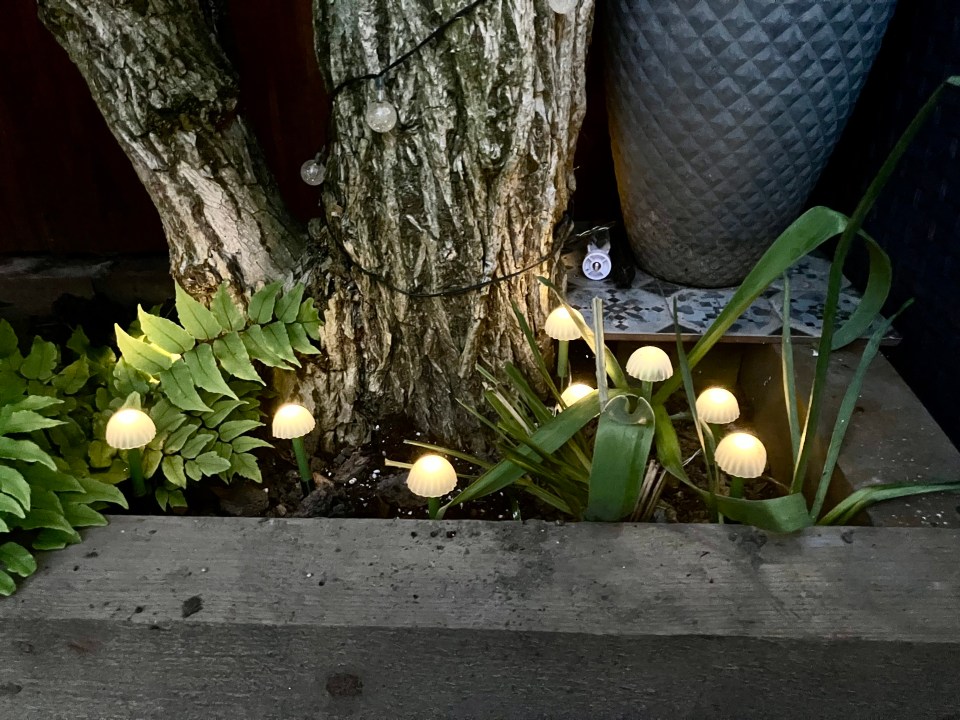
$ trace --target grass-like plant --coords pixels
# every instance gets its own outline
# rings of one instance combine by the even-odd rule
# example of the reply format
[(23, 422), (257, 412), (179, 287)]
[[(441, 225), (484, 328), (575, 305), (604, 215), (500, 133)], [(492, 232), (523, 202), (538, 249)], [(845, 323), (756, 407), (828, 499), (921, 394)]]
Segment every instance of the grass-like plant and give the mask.
[[(614, 355), (602, 341), (602, 323), (593, 332), (564, 300), (563, 294), (546, 279), (541, 278), (577, 322), (582, 337), (598, 359), (600, 388), (554, 416), (514, 366), (505, 367), (505, 381), (482, 369), (488, 388), (486, 399), (498, 418), (495, 422), (474, 410), (477, 419), (494, 431), (501, 460), (495, 463), (415, 442), (478, 465), (483, 472), (438, 512), (440, 517), (452, 505), (472, 500), (515, 485), (574, 517), (601, 520), (617, 520), (637, 516), (637, 501), (657, 496), (650, 479), (658, 473), (644, 471), (648, 453), (647, 433), (654, 435), (657, 458), (664, 469), (699, 494), (714, 514), (776, 532), (790, 532), (816, 523), (829, 524), (848, 520), (869, 503), (893, 497), (941, 491), (960, 491), (960, 482), (879, 485), (856, 492), (825, 515), (822, 510), (839, 452), (866, 372), (896, 314), (874, 330), (841, 405), (818, 484), (810, 504), (801, 492), (818, 424), (831, 352), (860, 338), (877, 318), (890, 290), (892, 270), (888, 256), (861, 227), (900, 158), (949, 85), (960, 86), (960, 78), (949, 78), (930, 98), (899, 140), (850, 218), (822, 206), (808, 210), (780, 235), (747, 276), (719, 316), (687, 355), (677, 333), (680, 372), (665, 382), (647, 403), (630, 385)], [(839, 237), (830, 271), (816, 371), (802, 423), (796, 396), (790, 333), (785, 323), (783, 339), (783, 380), (794, 461), (787, 495), (770, 499), (747, 499), (720, 494), (718, 481), (702, 489), (687, 477), (674, 424), (663, 403), (682, 386), (706, 458), (716, 441), (697, 416), (691, 372), (749, 305), (794, 263), (830, 239)], [(858, 308), (842, 327), (837, 327), (837, 309), (844, 262), (856, 238), (866, 242), (870, 260), (869, 280)], [(525, 318), (517, 317), (531, 347), (542, 382), (557, 402), (561, 400)], [(599, 416), (594, 444), (589, 444), (584, 431)], [(784, 290), (789, 304), (789, 283)]]

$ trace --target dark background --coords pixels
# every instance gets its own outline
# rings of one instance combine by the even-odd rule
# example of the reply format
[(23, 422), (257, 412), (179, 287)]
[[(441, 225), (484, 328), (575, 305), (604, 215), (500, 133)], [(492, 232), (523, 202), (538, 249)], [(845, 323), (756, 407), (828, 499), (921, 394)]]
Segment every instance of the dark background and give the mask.
[[(0, 254), (48, 254), (58, 256), (122, 253), (158, 254), (166, 250), (161, 224), (152, 203), (97, 110), (78, 71), (36, 17), (35, 0), (5, 0), (0, 19)], [(892, 256), (895, 274), (891, 308), (911, 296), (918, 301), (898, 323), (904, 342), (887, 354), (955, 442), (960, 441), (960, 415), (953, 406), (960, 393), (960, 311), (960, 92), (949, 91), (933, 120), (915, 141), (866, 226)], [(293, 215), (305, 221), (317, 213), (318, 191), (299, 180), (299, 166), (323, 146), (327, 97), (313, 56), (310, 0), (225, 0), (220, 32), (240, 78), (242, 110), (253, 126)], [(858, 106), (811, 201), (849, 213), (897, 137), (939, 82), (949, 74), (960, 74), (960, 2), (956, 0), (901, 0)], [(579, 186), (572, 209), (576, 218), (603, 221), (620, 217), (608, 140), (600, 68), (592, 61), (588, 71), (588, 113), (579, 142), (576, 161)], [(855, 257), (847, 275), (862, 283), (863, 267)], [(594, 38), (602, 43), (603, 8), (600, 0)]]

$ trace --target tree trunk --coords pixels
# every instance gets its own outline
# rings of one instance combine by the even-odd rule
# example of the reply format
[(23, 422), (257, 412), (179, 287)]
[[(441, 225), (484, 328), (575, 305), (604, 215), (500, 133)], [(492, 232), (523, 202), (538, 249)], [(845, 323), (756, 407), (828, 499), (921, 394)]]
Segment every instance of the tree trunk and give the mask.
[[(583, 0), (575, 15), (562, 16), (531, 0), (488, 0), (386, 76), (386, 94), (399, 110), (399, 126), (387, 135), (374, 132), (364, 121), (365, 105), (376, 96), (372, 80), (349, 86), (335, 98), (323, 201), (324, 215), (309, 240), (287, 215), (251, 133), (236, 112), (236, 82), (195, 0), (40, 0), (41, 17), (83, 73), (99, 106), (158, 207), (171, 247), (171, 274), (191, 292), (203, 296), (225, 278), (243, 295), (269, 279), (305, 280), (324, 309), (323, 360), (305, 371), (287, 391), (315, 396), (324, 446), (362, 439), (372, 421), (399, 415), (435, 437), (450, 441), (469, 440), (474, 429), (456, 402), (478, 402), (477, 361), (497, 367), (508, 361), (529, 369), (531, 357), (511, 311), (514, 302), (538, 325), (549, 304), (536, 279), (538, 273), (556, 278), (559, 266), (553, 236), (573, 188), (572, 157), (584, 109), (584, 68), (594, 2)], [(463, 6), (451, 0), (399, 2), (315, 0), (317, 56), (331, 88), (352, 77), (378, 72)]]

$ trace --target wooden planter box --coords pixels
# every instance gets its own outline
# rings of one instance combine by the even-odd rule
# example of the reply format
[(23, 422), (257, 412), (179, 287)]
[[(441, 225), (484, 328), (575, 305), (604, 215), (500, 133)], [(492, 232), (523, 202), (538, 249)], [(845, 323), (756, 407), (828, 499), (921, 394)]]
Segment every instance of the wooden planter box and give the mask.
[[(41, 557), (41, 568), (13, 597), (0, 602), (0, 719), (49, 720), (368, 718), (372, 720), (443, 718), (798, 718), (957, 718), (956, 678), (960, 676), (960, 534), (957, 496), (930, 496), (879, 507), (865, 519), (877, 525), (942, 525), (931, 527), (816, 528), (790, 536), (775, 536), (738, 526), (557, 524), (467, 521), (276, 520), (118, 516), (107, 528), (89, 531), (83, 544)], [(851, 489), (880, 478), (957, 477), (960, 457), (885, 361), (878, 357), (840, 463), (837, 483)], [(750, 396), (756, 423), (776, 415), (777, 357), (768, 347), (737, 360), (738, 383)], [(850, 358), (841, 354), (832, 380), (834, 405), (849, 373)]]

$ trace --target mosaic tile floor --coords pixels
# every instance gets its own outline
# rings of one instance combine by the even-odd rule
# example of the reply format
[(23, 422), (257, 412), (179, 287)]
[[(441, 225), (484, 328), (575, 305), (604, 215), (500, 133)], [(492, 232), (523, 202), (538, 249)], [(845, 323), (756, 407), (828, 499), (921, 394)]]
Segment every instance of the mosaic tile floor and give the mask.
[[(568, 268), (567, 301), (583, 313), (588, 322), (592, 321), (591, 305), (593, 297), (599, 295), (604, 301), (606, 334), (610, 339), (650, 341), (674, 336), (671, 311), (676, 298), (681, 331), (686, 335), (695, 336), (702, 334), (734, 294), (736, 288), (701, 289), (685, 287), (655, 278), (639, 270), (630, 288), (618, 289), (611, 280), (593, 281), (583, 275), (577, 255), (573, 254), (564, 257)], [(822, 313), (830, 264), (826, 259), (808, 255), (790, 270), (791, 308), (789, 323), (796, 341), (818, 339), (822, 326)], [(776, 280), (729, 329), (724, 340), (735, 342), (779, 342), (784, 321), (782, 314), (782, 280)], [(844, 278), (837, 319), (841, 325), (854, 311), (860, 300), (860, 293)], [(900, 338), (891, 332), (884, 344), (895, 344)]]

